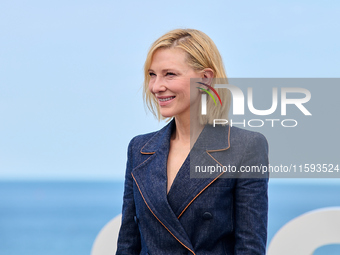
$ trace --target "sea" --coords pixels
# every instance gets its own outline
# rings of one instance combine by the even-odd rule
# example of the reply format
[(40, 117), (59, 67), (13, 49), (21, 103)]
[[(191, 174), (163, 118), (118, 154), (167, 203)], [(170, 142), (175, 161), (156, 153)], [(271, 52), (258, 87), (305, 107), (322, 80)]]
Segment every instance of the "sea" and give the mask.
[[(8, 181), (0, 181), (0, 255), (89, 255), (94, 241), (101, 228), (110, 220), (121, 212), (123, 189), (124, 185), (123, 181)], [(311, 181), (282, 179), (278, 180), (272, 179), (269, 183), (269, 206), (268, 243), (282, 226), (294, 218), (304, 213), (320, 208), (340, 206), (340, 181), (315, 180)], [(327, 245), (316, 250), (314, 255), (340, 255), (340, 245)]]

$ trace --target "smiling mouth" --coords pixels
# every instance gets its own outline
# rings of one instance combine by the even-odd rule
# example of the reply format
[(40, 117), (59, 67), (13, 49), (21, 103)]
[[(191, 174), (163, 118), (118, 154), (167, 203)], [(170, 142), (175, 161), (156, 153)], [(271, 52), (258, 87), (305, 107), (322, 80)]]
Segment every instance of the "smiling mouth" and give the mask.
[(171, 97), (162, 98), (158, 98), (159, 101), (162, 102), (168, 101), (175, 98), (175, 96), (171, 96)]

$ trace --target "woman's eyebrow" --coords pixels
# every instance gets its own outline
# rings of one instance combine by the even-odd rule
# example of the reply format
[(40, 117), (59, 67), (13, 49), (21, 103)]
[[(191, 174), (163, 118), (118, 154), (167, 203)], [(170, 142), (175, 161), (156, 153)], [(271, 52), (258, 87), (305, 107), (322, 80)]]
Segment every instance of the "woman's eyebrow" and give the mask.
[[(162, 69), (161, 72), (166, 73), (164, 72), (174, 71), (172, 72), (176, 71), (176, 69), (170, 68), (165, 68), (167, 69)], [(148, 69), (148, 72), (156, 72), (152, 69)]]

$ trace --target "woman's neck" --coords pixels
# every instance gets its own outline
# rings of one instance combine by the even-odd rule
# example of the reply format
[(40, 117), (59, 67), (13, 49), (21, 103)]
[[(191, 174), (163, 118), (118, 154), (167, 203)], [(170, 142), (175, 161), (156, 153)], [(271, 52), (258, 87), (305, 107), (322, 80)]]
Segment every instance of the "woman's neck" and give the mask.
[(177, 141), (178, 142), (187, 145), (191, 144), (190, 145), (190, 149), (191, 149), (204, 127), (204, 125), (200, 124), (198, 120), (198, 118), (182, 117), (176, 116), (175, 119), (176, 127), (172, 135), (172, 139)]

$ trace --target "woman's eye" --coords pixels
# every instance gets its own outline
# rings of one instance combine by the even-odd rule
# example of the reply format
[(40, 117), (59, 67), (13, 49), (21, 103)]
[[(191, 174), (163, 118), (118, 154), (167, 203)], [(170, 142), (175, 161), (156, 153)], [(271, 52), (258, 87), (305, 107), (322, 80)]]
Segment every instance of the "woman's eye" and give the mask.
[(149, 76), (152, 77), (150, 76), (155, 76), (155, 74), (151, 72), (149, 72)]
[(167, 72), (166, 75), (169, 76), (175, 76), (175, 73), (169, 72)]

